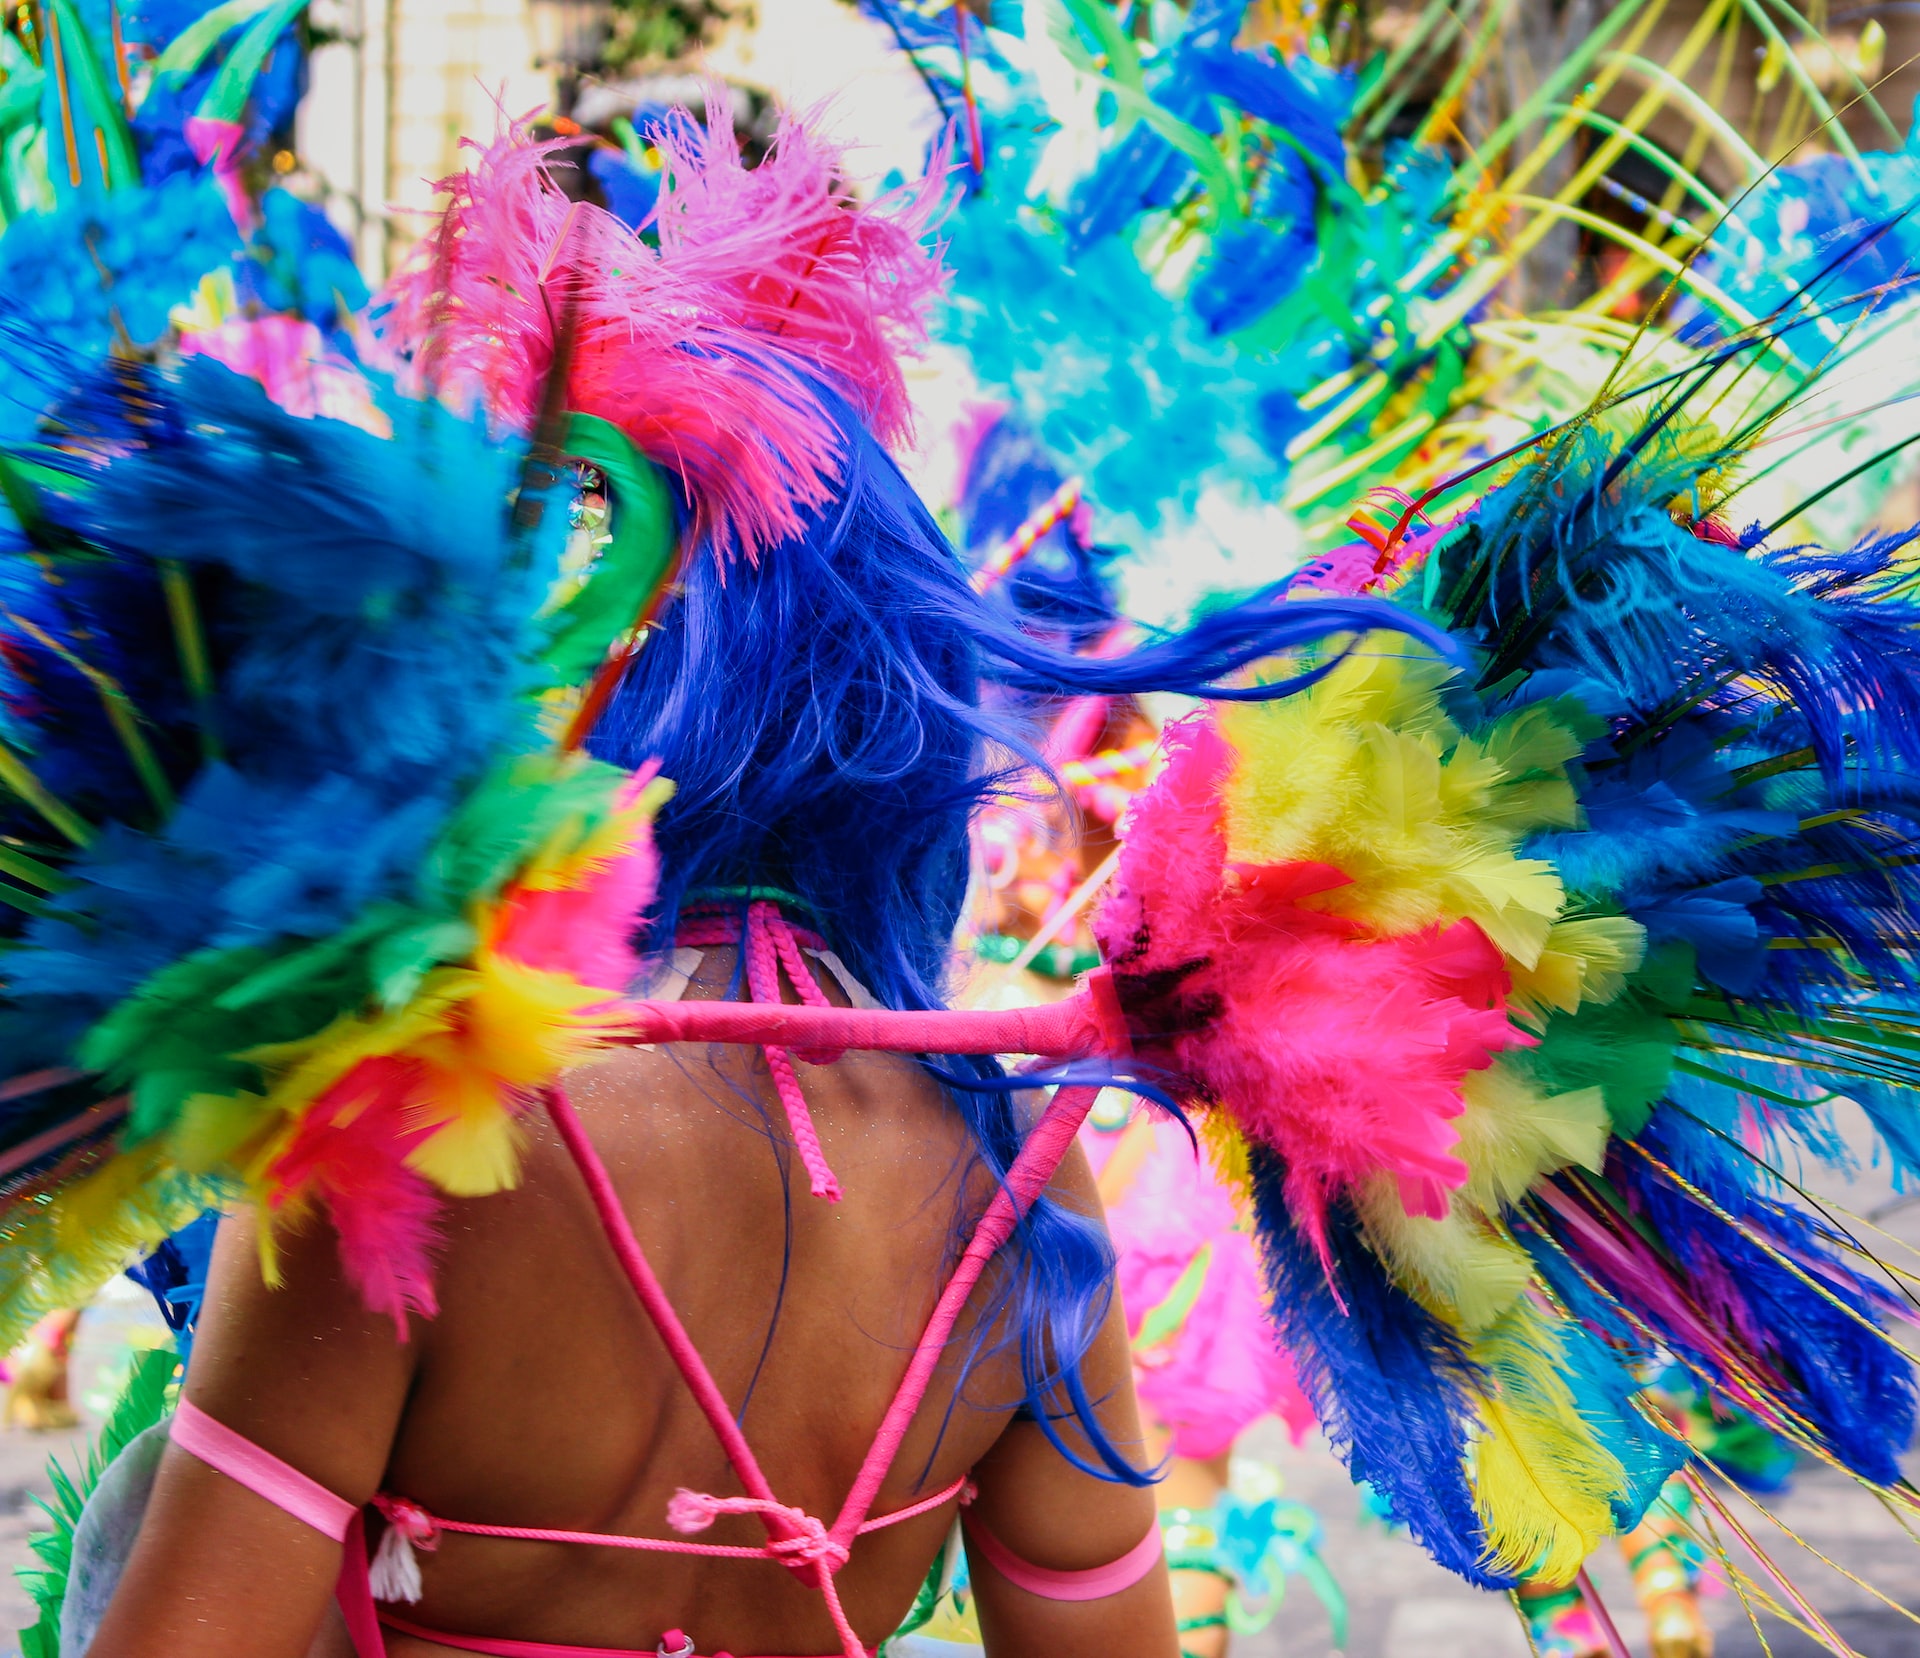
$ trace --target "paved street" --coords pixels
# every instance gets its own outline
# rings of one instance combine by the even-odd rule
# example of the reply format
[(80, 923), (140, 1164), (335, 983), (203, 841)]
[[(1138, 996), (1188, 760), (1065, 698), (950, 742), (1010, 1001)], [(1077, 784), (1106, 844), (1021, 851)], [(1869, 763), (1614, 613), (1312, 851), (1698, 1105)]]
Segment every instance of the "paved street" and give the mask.
[[(1470, 1588), (1432, 1564), (1418, 1549), (1361, 1514), (1359, 1501), (1341, 1469), (1318, 1443), (1294, 1451), (1277, 1428), (1256, 1430), (1258, 1453), (1281, 1466), (1289, 1494), (1315, 1506), (1326, 1524), (1330, 1562), (1349, 1598), (1352, 1633), (1347, 1658), (1529, 1658), (1527, 1644), (1508, 1601)], [(1839, 1475), (1810, 1473), (1776, 1510), (1810, 1544), (1905, 1604), (1920, 1611), (1920, 1549), (1876, 1503)], [(1879, 1603), (1776, 1535), (1769, 1542), (1763, 1523), (1735, 1497), (1730, 1504), (1779, 1563), (1786, 1566), (1862, 1658), (1920, 1658), (1920, 1625)], [(1234, 1658), (1323, 1658), (1332, 1651), (1326, 1619), (1309, 1591), (1295, 1584), (1272, 1627), (1237, 1644)], [(1593, 1563), (1594, 1576), (1635, 1658), (1646, 1658), (1644, 1631), (1618, 1551), (1609, 1550)], [(1732, 1593), (1710, 1599), (1707, 1610), (1718, 1635), (1716, 1658), (1765, 1658), (1766, 1652)], [(1809, 1658), (1823, 1649), (1772, 1619), (1761, 1620), (1773, 1658)]]

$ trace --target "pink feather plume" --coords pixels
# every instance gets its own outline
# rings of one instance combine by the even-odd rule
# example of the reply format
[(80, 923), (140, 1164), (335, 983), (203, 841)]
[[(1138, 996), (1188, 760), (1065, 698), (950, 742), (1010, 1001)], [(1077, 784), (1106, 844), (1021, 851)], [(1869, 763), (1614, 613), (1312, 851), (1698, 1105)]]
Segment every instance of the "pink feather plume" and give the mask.
[(830, 501), (844, 458), (837, 428), (814, 389), (822, 381), (847, 398), (885, 441), (903, 439), (911, 424), (898, 354), (925, 342), (925, 308), (944, 280), (939, 251), (923, 241), (939, 210), (945, 170), (944, 151), (920, 184), (863, 205), (842, 182), (839, 149), (788, 117), (760, 166), (746, 168), (733, 135), (730, 98), (712, 88), (705, 129), (683, 116), (651, 134), (666, 167), (656, 215), (657, 249), (602, 208), (569, 200), (548, 174), (550, 146), (531, 143), (521, 122), (483, 151), (474, 169), (441, 182), (451, 201), (438, 225), (388, 285), (375, 312), (378, 335), (423, 387), (480, 400), (496, 417), (525, 432), (535, 423), (563, 320), (571, 327), (566, 406), (617, 424), (643, 453), (681, 481), (695, 537), (750, 558), (801, 528), (803, 511)]
[(409, 1313), (435, 1317), (434, 1258), (440, 1239), (441, 1198), (429, 1182), (406, 1163), (408, 1154), (424, 1135), (409, 1107), (421, 1088), (418, 1062), (384, 1056), (362, 1060), (311, 1103), (290, 1144), (274, 1161), (269, 1177), (275, 1193), (317, 1195), (337, 1232), (343, 1268), (370, 1310), (391, 1315), (401, 1340), (407, 1339)]
[(1289, 1198), (1308, 1235), (1321, 1244), (1326, 1204), (1379, 1171), (1394, 1173), (1413, 1212), (1445, 1213), (1446, 1191), (1463, 1183), (1468, 1170), (1452, 1151), (1464, 1076), (1491, 1063), (1494, 1053), (1529, 1041), (1506, 1017), (1507, 974), (1498, 951), (1470, 921), (1396, 937), (1370, 937), (1358, 923), (1310, 908), (1313, 896), (1347, 882), (1339, 871), (1311, 862), (1254, 867), (1227, 863), (1222, 794), (1234, 754), (1210, 723), (1201, 719), (1168, 729), (1168, 766), (1132, 806), (1116, 888), (1095, 921), (1141, 1053), (1185, 1080), (1194, 1101), (1222, 1108), (1249, 1139), (1274, 1149), (1286, 1167)]
[(664, 177), (655, 220), (662, 266), (715, 296), (721, 313), (833, 381), (884, 443), (905, 442), (912, 434), (911, 409), (899, 358), (927, 343), (927, 311), (946, 281), (940, 248), (926, 242), (942, 212), (950, 140), (943, 139), (921, 180), (864, 205), (845, 184), (844, 150), (817, 131), (818, 115), (803, 119), (783, 111), (774, 141), (757, 167), (744, 166), (733, 126), (731, 94), (721, 83), (708, 84), (704, 128), (688, 118), (667, 121), (649, 135), (662, 153)]
[[(649, 820), (642, 820), (623, 848), (600, 864), (581, 885), (559, 890), (516, 888), (503, 896), (492, 942), (495, 950), (527, 966), (568, 975), (582, 983), (616, 992), (627, 990), (638, 974), (640, 962), (631, 942), (657, 891), (658, 861)], [(650, 762), (629, 779), (615, 804), (618, 810), (632, 806), (658, 773), (658, 762)]]

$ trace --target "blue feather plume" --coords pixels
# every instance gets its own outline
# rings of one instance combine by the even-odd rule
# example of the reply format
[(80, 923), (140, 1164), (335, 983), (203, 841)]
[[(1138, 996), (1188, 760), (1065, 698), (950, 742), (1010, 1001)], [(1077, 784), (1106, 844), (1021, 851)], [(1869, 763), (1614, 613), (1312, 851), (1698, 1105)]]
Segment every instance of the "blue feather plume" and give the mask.
[(1475, 1373), (1457, 1336), (1390, 1281), (1349, 1210), (1338, 1206), (1327, 1214), (1327, 1248), (1345, 1305), (1335, 1300), (1327, 1271), (1295, 1222), (1284, 1192), (1284, 1171), (1270, 1151), (1251, 1146), (1253, 1212), (1269, 1282), (1271, 1314), (1328, 1438), (1356, 1481), (1364, 1481), (1438, 1562), (1482, 1587), (1503, 1588), (1511, 1584), (1482, 1565), (1486, 1541), (1466, 1475), (1472, 1409), (1463, 1385)]

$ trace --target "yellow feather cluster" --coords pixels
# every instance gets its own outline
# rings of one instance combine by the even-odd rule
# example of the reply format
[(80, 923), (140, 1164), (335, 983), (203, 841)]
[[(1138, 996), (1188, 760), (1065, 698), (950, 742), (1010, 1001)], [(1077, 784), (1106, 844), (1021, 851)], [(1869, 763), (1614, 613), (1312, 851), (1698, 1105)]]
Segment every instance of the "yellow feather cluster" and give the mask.
[(1550, 1009), (1571, 1013), (1584, 1003), (1605, 1005), (1615, 999), (1644, 960), (1646, 937), (1643, 925), (1624, 916), (1599, 916), (1556, 920), (1549, 929), (1544, 946), (1535, 962), (1524, 966), (1512, 962), (1512, 1005), (1537, 1020)]
[[(1644, 930), (1624, 917), (1565, 916), (1565, 890), (1551, 863), (1520, 855), (1521, 842), (1538, 830), (1577, 827), (1582, 818), (1566, 768), (1586, 744), (1577, 716), (1558, 703), (1529, 704), (1469, 733), (1448, 716), (1440, 695), (1452, 670), (1403, 638), (1369, 637), (1308, 691), (1272, 703), (1229, 706), (1216, 717), (1239, 757), (1226, 796), (1229, 856), (1248, 863), (1320, 862), (1341, 870), (1350, 883), (1308, 901), (1387, 936), (1471, 919), (1507, 958), (1515, 1014), (1528, 1023), (1616, 998), (1645, 954)], [(1578, 1411), (1558, 1370), (1563, 1352), (1551, 1319), (1532, 1293), (1533, 1262), (1509, 1230), (1504, 1215), (1541, 1177), (1570, 1166), (1601, 1168), (1611, 1124), (1597, 1087), (1548, 1096), (1520, 1069), (1500, 1061), (1465, 1078), (1456, 1152), (1470, 1172), (1441, 1219), (1408, 1214), (1397, 1179), (1381, 1175), (1356, 1195), (1367, 1240), (1401, 1286), (1457, 1332), (1486, 1380), (1474, 1390), (1478, 1427), (1469, 1469), (1494, 1568), (1563, 1581), (1614, 1527), (1609, 1499), (1625, 1484), (1623, 1468)], [(1215, 1163), (1229, 1179), (1244, 1172), (1245, 1156), (1230, 1129), (1209, 1127)]]
[(1549, 1586), (1570, 1581), (1593, 1550), (1616, 1530), (1610, 1498), (1627, 1484), (1623, 1467), (1580, 1414), (1562, 1376), (1564, 1357), (1557, 1330), (1535, 1302), (1524, 1298), (1471, 1344), (1470, 1356), (1491, 1380), (1478, 1399), (1482, 1431), (1471, 1455), (1475, 1505), (1488, 1539), (1485, 1563), (1504, 1574), (1522, 1574)]
[(227, 1185), (187, 1174), (173, 1166), (158, 1143), (149, 1142), (120, 1151), (49, 1196), (27, 1200), (9, 1209), (0, 1228), (0, 1353), (14, 1347), (36, 1320), (51, 1310), (86, 1306), (107, 1282), (201, 1213), (232, 1196)]
[(1453, 670), (1399, 636), (1373, 635), (1364, 640), (1314, 687), (1271, 703), (1230, 705), (1219, 712), (1220, 728), (1240, 756), (1226, 795), (1229, 851), (1236, 860), (1257, 863), (1320, 862), (1340, 869), (1352, 883), (1312, 900), (1315, 906), (1363, 921), (1393, 937), (1463, 917), (1475, 921), (1512, 962), (1531, 968), (1538, 962), (1565, 901), (1562, 883), (1550, 863), (1517, 855), (1519, 841), (1534, 830), (1577, 825), (1580, 812), (1564, 767), (1585, 745), (1555, 704), (1523, 706), (1470, 737), (1445, 714), (1438, 693)]

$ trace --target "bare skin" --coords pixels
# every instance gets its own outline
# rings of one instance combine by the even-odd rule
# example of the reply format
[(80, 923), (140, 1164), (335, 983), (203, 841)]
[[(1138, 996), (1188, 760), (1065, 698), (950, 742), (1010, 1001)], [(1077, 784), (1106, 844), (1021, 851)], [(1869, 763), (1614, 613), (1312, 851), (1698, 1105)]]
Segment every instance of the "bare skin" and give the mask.
[[(187, 1394), (203, 1409), (357, 1505), (386, 1489), (453, 1519), (666, 1537), (665, 1506), (679, 1486), (731, 1496), (740, 1486), (614, 1262), (579, 1178), (550, 1124), (528, 1118), (522, 1183), (515, 1192), (453, 1205), (439, 1280), (441, 1312), (403, 1343), (340, 1276), (333, 1234), (320, 1223), (280, 1235), (283, 1289), (264, 1287), (252, 1225), (237, 1218), (224, 1225)], [(729, 1401), (744, 1400), (774, 1314), (791, 1204), (791, 1263), (783, 1306), (742, 1423), (776, 1494), (830, 1521), (872, 1438), (946, 1272), (958, 1209), (977, 1215), (990, 1188), (970, 1162), (966, 1132), (927, 1077), (901, 1058), (860, 1054), (800, 1072), (822, 1143), (847, 1195), (837, 1206), (810, 1197), (758, 1052), (665, 1047), (627, 1054), (573, 1074), (568, 1087), (657, 1273)], [(651, 1652), (667, 1628), (686, 1629), (702, 1654), (830, 1654), (840, 1649), (820, 1596), (776, 1565), (448, 1535), (421, 1561), (425, 1593), (408, 1620), (450, 1632)], [(89, 1658), (352, 1658), (331, 1599), (341, 1548), (184, 1453), (168, 1451), (136, 1551)], [(1003, 1356), (976, 1366), (948, 1419), (974, 1306), (914, 1423), (874, 1512), (902, 1508), (973, 1470), (979, 1516), (1016, 1554), (1056, 1571), (1098, 1567), (1131, 1549), (1155, 1522), (1152, 1493), (1079, 1473), (1014, 1409), (1018, 1363)], [(976, 1556), (970, 1563), (991, 1658), (1174, 1658), (1177, 1647), (1165, 1568), (1107, 1600), (1052, 1603), (1013, 1587)], [(953, 1506), (861, 1538), (837, 1581), (853, 1624), (869, 1649), (898, 1626), (952, 1523)], [(1084, 1370), (1106, 1429), (1136, 1462), (1146, 1460), (1117, 1300)], [(1077, 1152), (1056, 1178), (1054, 1193), (1083, 1212), (1099, 1202)], [(734, 952), (709, 951), (688, 996), (725, 995)], [(705, 1540), (757, 1545), (766, 1534), (751, 1518), (722, 1517)], [(389, 1634), (389, 1658), (460, 1658), (453, 1647)]]

